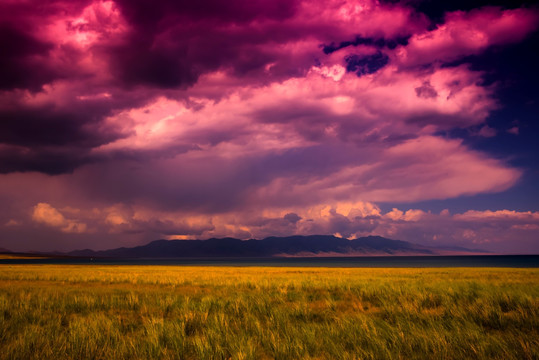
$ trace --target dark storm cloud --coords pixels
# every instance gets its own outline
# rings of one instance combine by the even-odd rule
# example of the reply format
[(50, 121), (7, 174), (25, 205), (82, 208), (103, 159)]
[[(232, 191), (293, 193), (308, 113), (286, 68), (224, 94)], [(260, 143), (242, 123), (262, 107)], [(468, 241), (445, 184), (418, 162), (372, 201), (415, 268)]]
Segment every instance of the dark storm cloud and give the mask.
[[(0, 90), (21, 89), (28, 89), (34, 91), (39, 91), (43, 85), (47, 84), (54, 80), (66, 77), (71, 74), (71, 69), (65, 68), (65, 63), (60, 66), (49, 58), (56, 45), (43, 37), (41, 26), (60, 14), (77, 14), (92, 1), (80, 1), (50, 0), (37, 3), (24, 1), (0, 2)], [(64, 50), (66, 54), (71, 50), (67, 46)]]
[(294, 213), (286, 213), (283, 218), (291, 223), (296, 223), (302, 219), (300, 216)]
[(246, 23), (258, 18), (281, 20), (289, 17), (294, 14), (297, 3), (296, 1), (280, 0), (273, 1), (255, 0), (234, 0), (230, 1), (216, 0), (206, 0), (194, 2), (190, 1), (163, 0), (151, 2), (140, 0), (118, 0), (117, 3), (121, 8), (123, 13), (133, 25), (148, 30), (154, 29), (163, 21), (167, 19), (180, 19), (190, 21), (194, 19), (210, 19), (216, 22), (237, 23)]
[(7, 23), (0, 23), (0, 47), (2, 54), (0, 57), (0, 89), (4, 90), (16, 88), (26, 88), (34, 90), (39, 90), (41, 86), (53, 80), (59, 76), (58, 72), (48, 66), (44, 60), (52, 48), (52, 44), (44, 42), (14, 27)]
[(392, 39), (378, 38), (357, 36), (354, 40), (350, 41), (343, 41), (338, 44), (334, 43), (327, 45), (323, 45), (322, 49), (325, 54), (330, 54), (341, 49), (351, 46), (360, 46), (358, 45), (372, 46), (381, 49), (385, 47), (392, 50), (399, 46), (407, 46), (410, 36), (406, 36), (398, 37)]
[[(72, 171), (80, 165), (95, 161), (141, 157), (150, 158), (164, 156), (164, 151), (137, 152), (117, 150), (106, 156), (91, 155), (92, 149), (123, 137), (124, 131), (106, 124), (106, 117), (123, 109), (137, 107), (158, 95), (144, 88), (184, 88), (196, 83), (200, 75), (225, 67), (237, 76), (263, 71), (264, 66), (280, 57), (275, 51), (262, 49), (261, 45), (271, 40), (287, 42), (287, 38), (300, 36), (281, 29), (276, 21), (261, 28), (249, 26), (253, 21), (282, 20), (290, 17), (295, 13), (296, 3), (291, 1), (208, 1), (200, 3), (169, 1), (164, 0), (151, 3), (140, 1), (117, 1), (121, 15), (115, 15), (113, 8), (102, 9), (105, 3), (51, 1), (31, 5), (27, 3), (2, 3), (0, 18), (0, 89), (6, 90), (0, 109), (0, 172), (33, 171), (55, 174)], [(232, 136), (221, 129), (199, 135), (193, 134), (194, 140), (201, 136), (214, 145)], [(47, 91), (48, 101), (25, 102), (24, 95), (17, 95), (16, 91), (28, 89), (35, 93)], [(276, 65), (272, 71), (282, 77), (299, 71), (297, 62), (291, 61), (289, 65)], [(54, 94), (55, 87), (42, 88), (58, 80), (70, 83), (68, 93), (61, 94), (61, 98)], [(165, 150), (170, 154), (182, 153), (198, 146), (191, 144), (179, 144)], [(77, 41), (86, 41), (88, 34), (95, 40), (90, 47), (81, 48)], [(137, 87), (137, 91), (121, 92), (124, 86)], [(99, 92), (109, 95), (106, 99), (94, 100)], [(119, 29), (124, 29), (117, 35), (110, 35)]]
[[(197, 2), (161, 0), (152, 2), (119, 0), (115, 2), (121, 14), (126, 30), (120, 37), (111, 36), (111, 31), (118, 30), (118, 24), (113, 24), (104, 11), (96, 10), (91, 25), (77, 18), (92, 1), (51, 1), (35, 3), (25, 3), (12, 2), (0, 4), (0, 44), (2, 51), (0, 62), (0, 89), (26, 88), (36, 91), (53, 80), (69, 78), (83, 75), (83, 70), (70, 69), (70, 65), (75, 65), (67, 53), (76, 51), (65, 44), (53, 44), (43, 38), (65, 34), (52, 34), (44, 32), (43, 26), (56, 22), (64, 22), (67, 29), (72, 32), (92, 30), (98, 34), (98, 40), (88, 51), (95, 56), (106, 58), (110, 68), (116, 77), (112, 82), (126, 86), (147, 85), (163, 88), (173, 88), (193, 85), (200, 75), (224, 67), (230, 67), (240, 75), (263, 67), (276, 59), (276, 55), (257, 47), (269, 41), (277, 41), (300, 36), (284, 29), (277, 22), (293, 17), (298, 5), (297, 1), (233, 1), (209, 0)], [(62, 51), (63, 60), (58, 56), (52, 62), (50, 50)], [(269, 22), (261, 28), (251, 25), (257, 21)], [(104, 2), (91, 5), (102, 6)], [(278, 67), (274, 71), (284, 71)]]
[(243, 75), (251, 71), (263, 70), (265, 65), (277, 59), (277, 55), (256, 47), (264, 43), (268, 34), (264, 34), (259, 38), (246, 39), (245, 34), (236, 34), (199, 24), (194, 29), (174, 29), (159, 35), (159, 40), (146, 34), (130, 34), (122, 45), (106, 47), (106, 51), (110, 59), (113, 73), (127, 86), (143, 85), (161, 88), (185, 88), (196, 83), (200, 75), (226, 67), (232, 69), (236, 75)]
[(35, 107), (29, 107), (22, 105), (0, 109), (0, 116), (2, 120), (0, 124), (0, 142), (5, 144), (27, 146), (76, 146), (89, 148), (98, 146), (119, 138), (120, 134), (115, 129), (103, 126), (102, 119), (111, 110), (101, 106), (75, 105), (71, 108), (62, 108), (52, 104)]
[(30, 148), (15, 146), (0, 146), (0, 174), (15, 172), (22, 172), (35, 171), (53, 175), (71, 172), (81, 165), (96, 160), (90, 154), (88, 149), (73, 147), (34, 147)]
[(107, 102), (99, 101), (75, 101), (61, 105), (50, 103), (35, 105), (29, 105), (21, 99), (12, 98), (0, 107), (0, 163), (0, 173), (6, 173), (17, 171), (37, 171), (49, 174), (57, 174), (71, 171), (83, 164), (97, 160), (96, 156), (90, 156), (91, 149), (121, 138), (126, 135), (121, 129), (109, 124), (105, 123), (104, 119), (112, 110)]
[[(200, 2), (168, 1), (149, 2), (141, 1), (117, 1), (131, 28), (123, 43), (104, 47), (110, 56), (113, 70), (128, 86), (143, 84), (166, 88), (170, 88), (193, 85), (201, 74), (226, 66), (231, 67), (239, 74), (262, 68), (270, 62), (275, 60), (275, 56), (256, 47), (276, 35), (268, 32), (259, 32), (255, 29), (249, 29), (249, 23), (258, 20), (283, 20), (292, 16), (296, 7), (296, 1), (226, 1), (208, 0)], [(239, 31), (232, 26), (244, 27)], [(250, 45), (249, 51), (245, 50), (245, 45)]]
[(447, 1), (425, 0), (381, 0), (381, 4), (399, 4), (412, 7), (417, 11), (428, 16), (432, 23), (429, 29), (434, 29), (437, 25), (442, 24), (447, 13), (453, 11), (467, 11), (487, 6), (492, 7), (494, 6), (506, 9), (513, 9), (525, 6), (537, 6), (537, 0), (457, 0)]
[(439, 95), (438, 94), (434, 87), (430, 84), (431, 83), (427, 81), (422, 84), (422, 86), (415, 88), (416, 95), (420, 98), (428, 99), (431, 98), (435, 98)]
[(385, 66), (389, 63), (389, 57), (385, 54), (379, 51), (375, 53), (376, 54), (363, 56), (354, 54), (345, 57), (346, 67), (347, 72), (355, 72), (359, 76), (371, 74), (379, 70)]

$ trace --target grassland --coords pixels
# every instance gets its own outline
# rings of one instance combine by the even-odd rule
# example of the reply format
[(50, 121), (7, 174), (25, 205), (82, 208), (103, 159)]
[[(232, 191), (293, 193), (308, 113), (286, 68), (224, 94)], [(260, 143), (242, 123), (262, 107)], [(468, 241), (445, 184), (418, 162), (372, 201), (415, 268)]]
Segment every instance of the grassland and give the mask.
[(539, 359), (539, 269), (452, 268), (448, 269), (380, 269), (229, 267), (0, 265), (0, 359), (337, 359)]

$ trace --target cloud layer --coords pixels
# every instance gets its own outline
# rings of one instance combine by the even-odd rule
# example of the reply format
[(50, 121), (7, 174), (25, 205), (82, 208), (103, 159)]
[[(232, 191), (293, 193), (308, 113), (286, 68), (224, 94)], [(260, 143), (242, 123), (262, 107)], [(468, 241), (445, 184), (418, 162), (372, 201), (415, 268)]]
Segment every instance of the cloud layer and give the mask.
[[(5, 205), (0, 212), (0, 231), (7, 247), (16, 247), (21, 238), (32, 236), (21, 248), (50, 248), (109, 247), (165, 237), (239, 236), (243, 238), (290, 234), (339, 233), (346, 237), (372, 233), (410, 241), (479, 244), (502, 251), (510, 234), (538, 234), (536, 221), (522, 222), (514, 212), (506, 222), (488, 212), (449, 215), (422, 213), (416, 222), (414, 210), (381, 213), (376, 203), (414, 202), (504, 191), (515, 185), (524, 173), (504, 160), (470, 148), (460, 139), (440, 135), (455, 129), (476, 129), (478, 136), (493, 137), (497, 133), (486, 124), (487, 117), (500, 106), (496, 99), (496, 85), (483, 82), (484, 73), (471, 68), (464, 59), (493, 47), (517, 43), (537, 30), (539, 15), (537, 9), (488, 7), (447, 13), (439, 25), (405, 3), (381, 4), (376, 1), (205, 1), (195, 4), (163, 0), (148, 5), (135, 1), (56, 1), (41, 3), (0, 1), (0, 43), (5, 51), (0, 60), (0, 199)], [(501, 235), (480, 224), (488, 222), (509, 229)], [(434, 234), (427, 218), (446, 231)], [(532, 242), (523, 239), (519, 252)]]

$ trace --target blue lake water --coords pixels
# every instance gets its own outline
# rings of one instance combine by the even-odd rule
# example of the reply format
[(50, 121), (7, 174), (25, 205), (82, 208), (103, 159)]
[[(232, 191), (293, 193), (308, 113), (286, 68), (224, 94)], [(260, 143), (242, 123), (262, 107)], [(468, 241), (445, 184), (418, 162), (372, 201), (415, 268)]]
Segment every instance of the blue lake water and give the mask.
[(366, 267), (370, 268), (381, 267), (406, 268), (437, 267), (500, 267), (523, 268), (534, 268), (539, 267), (539, 255), (472, 255), (470, 256), (388, 256), (366, 257), (337, 257), (315, 258), (185, 258), (163, 259), (136, 259), (114, 258), (50, 258), (12, 259), (0, 259), (0, 264), (46, 264), (101, 265), (164, 265), (173, 266), (177, 265), (222, 266), (263, 266), (282, 267), (286, 266), (299, 267)]

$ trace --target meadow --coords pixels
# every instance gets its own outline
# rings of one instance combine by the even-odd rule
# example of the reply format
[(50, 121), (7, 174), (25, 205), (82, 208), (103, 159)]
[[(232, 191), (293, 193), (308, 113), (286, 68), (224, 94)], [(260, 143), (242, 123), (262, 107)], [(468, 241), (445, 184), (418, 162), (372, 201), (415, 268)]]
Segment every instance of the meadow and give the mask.
[(0, 265), (0, 359), (480, 359), (539, 359), (539, 269), (469, 268), (324, 268), (167, 266), (51, 265)]

